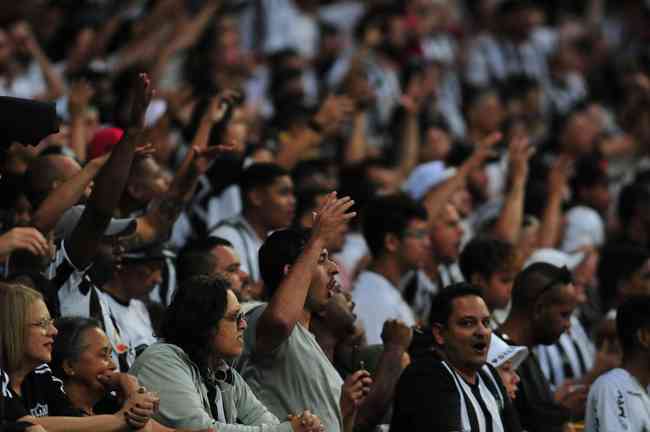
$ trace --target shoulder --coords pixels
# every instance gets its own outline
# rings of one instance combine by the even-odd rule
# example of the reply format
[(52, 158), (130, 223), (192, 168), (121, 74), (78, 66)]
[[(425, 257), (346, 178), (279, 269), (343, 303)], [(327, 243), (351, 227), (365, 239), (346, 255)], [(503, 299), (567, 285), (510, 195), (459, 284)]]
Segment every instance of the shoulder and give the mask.
[(623, 388), (628, 380), (627, 374), (621, 369), (613, 369), (597, 378), (590, 387), (589, 395), (589, 399), (614, 396)]
[(185, 352), (179, 347), (175, 345), (164, 343), (155, 343), (145, 349), (136, 360), (131, 369), (131, 373), (136, 373), (141, 369), (145, 367), (150, 368), (154, 365), (157, 367), (168, 365), (170, 366), (185, 363), (189, 363), (189, 358)]
[(431, 356), (419, 359), (410, 364), (404, 371), (400, 380), (401, 387), (406, 386), (410, 389), (426, 387), (431, 390), (437, 390), (441, 392), (455, 392), (456, 388), (452, 376), (443, 362)]

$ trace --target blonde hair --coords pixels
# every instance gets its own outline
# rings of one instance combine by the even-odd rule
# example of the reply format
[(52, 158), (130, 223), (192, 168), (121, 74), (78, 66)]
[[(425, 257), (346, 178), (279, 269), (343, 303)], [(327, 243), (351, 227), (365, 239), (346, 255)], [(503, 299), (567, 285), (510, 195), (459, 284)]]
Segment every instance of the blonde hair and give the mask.
[(20, 366), (23, 360), (25, 350), (26, 328), (29, 307), (35, 302), (39, 300), (43, 301), (43, 297), (41, 293), (24, 285), (4, 283), (0, 283), (0, 350), (3, 367), (9, 373), (16, 371)]

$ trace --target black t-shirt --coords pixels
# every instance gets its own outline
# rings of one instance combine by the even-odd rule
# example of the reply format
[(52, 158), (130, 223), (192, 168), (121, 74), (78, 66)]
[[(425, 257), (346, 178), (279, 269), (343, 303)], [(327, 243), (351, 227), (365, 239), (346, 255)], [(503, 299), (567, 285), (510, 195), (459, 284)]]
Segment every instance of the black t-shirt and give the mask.
[(17, 400), (23, 407), (27, 414), (35, 417), (54, 416), (67, 416), (78, 417), (83, 416), (83, 412), (74, 407), (65, 393), (62, 381), (55, 377), (47, 364), (43, 364), (36, 368), (26, 376), (22, 384), (21, 389), (22, 395), (18, 395), (10, 389), (13, 399)]
[(33, 425), (27, 422), (19, 422), (16, 420), (28, 415), (28, 413), (19, 401), (15, 398), (10, 390), (8, 375), (0, 368), (0, 432), (21, 432)]

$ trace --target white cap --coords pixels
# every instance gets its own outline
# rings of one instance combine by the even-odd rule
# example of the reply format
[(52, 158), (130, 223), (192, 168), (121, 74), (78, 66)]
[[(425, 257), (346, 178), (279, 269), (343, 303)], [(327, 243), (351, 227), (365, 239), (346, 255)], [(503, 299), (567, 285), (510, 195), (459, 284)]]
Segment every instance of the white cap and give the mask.
[(574, 252), (585, 246), (594, 247), (598, 247), (604, 245), (605, 235), (605, 230), (603, 221), (600, 215), (594, 209), (584, 206), (577, 206), (570, 209), (566, 214), (566, 225), (563, 239), (561, 249), (567, 252)]
[(521, 363), (525, 360), (529, 353), (527, 348), (523, 346), (517, 346), (509, 345), (498, 336), (494, 332), (491, 336), (491, 340), (487, 356), (487, 360), (493, 367), (497, 368), (502, 365), (507, 361), (511, 361), (514, 369), (517, 369)]
[(586, 254), (582, 253), (577, 253), (569, 254), (556, 249), (548, 248), (542, 248), (534, 251), (526, 261), (524, 264), (524, 268), (538, 262), (543, 262), (554, 265), (558, 267), (562, 267), (566, 266), (569, 270), (573, 271), (583, 260)]
[(456, 171), (454, 167), (446, 168), (443, 162), (439, 161), (431, 161), (417, 166), (412, 172), (403, 186), (403, 190), (412, 198), (417, 201), (421, 200), (428, 191), (454, 175)]

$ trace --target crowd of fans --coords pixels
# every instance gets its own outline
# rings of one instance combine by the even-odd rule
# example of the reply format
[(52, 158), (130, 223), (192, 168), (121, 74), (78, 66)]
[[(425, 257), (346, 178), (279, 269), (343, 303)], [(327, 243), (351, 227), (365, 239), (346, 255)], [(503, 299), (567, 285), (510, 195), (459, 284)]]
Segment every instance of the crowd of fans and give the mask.
[(491, 432), (650, 431), (650, 32), (650, 2), (641, 0), (365, 0), (25, 0), (0, 6), (0, 97), (0, 139), (0, 271), (0, 431), (200, 431), (237, 432), (468, 431)]

